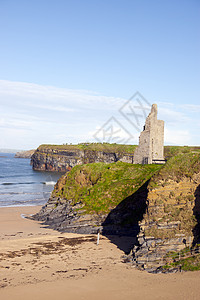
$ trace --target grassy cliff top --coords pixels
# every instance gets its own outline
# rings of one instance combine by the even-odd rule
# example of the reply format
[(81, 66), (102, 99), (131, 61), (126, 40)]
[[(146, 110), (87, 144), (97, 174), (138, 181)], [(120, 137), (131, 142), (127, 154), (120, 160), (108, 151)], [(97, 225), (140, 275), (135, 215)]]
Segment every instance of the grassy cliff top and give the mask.
[(180, 154), (195, 153), (200, 153), (200, 147), (196, 146), (164, 146), (164, 153), (165, 159), (168, 159), (174, 156), (176, 156)]
[(95, 163), (79, 166), (75, 166), (69, 173), (64, 175), (57, 183), (52, 194), (54, 196), (61, 198), (61, 199), (72, 200), (72, 205), (80, 201), (84, 206), (84, 211), (87, 213), (106, 213), (117, 206), (122, 201), (139, 189), (150, 177), (162, 167), (159, 165), (134, 165), (121, 162), (108, 164), (102, 163)]
[(133, 154), (137, 146), (135, 145), (112, 144), (106, 143), (81, 143), (79, 144), (71, 145), (66, 144), (60, 145), (55, 145), (43, 144), (38, 147), (38, 150), (42, 152), (44, 150), (69, 150), (82, 150), (101, 151), (109, 152), (124, 153), (128, 153)]
[(73, 204), (80, 202), (84, 204), (84, 210), (90, 213), (97, 212), (101, 213), (108, 212), (119, 204), (123, 200), (137, 191), (147, 180), (151, 179), (148, 185), (148, 189), (150, 190), (160, 185), (165, 185), (168, 181), (173, 180), (177, 182), (185, 178), (192, 178), (194, 174), (200, 172), (200, 153), (182, 153), (169, 159), (165, 165), (143, 165), (131, 164), (120, 162), (107, 164), (103, 163), (95, 163), (75, 166), (70, 172), (65, 174), (57, 183), (51, 196), (55, 196), (66, 201), (71, 200)]
[(177, 155), (170, 158), (165, 165), (161, 168), (159, 172), (152, 177), (150, 183), (148, 187), (150, 189), (155, 188), (155, 187), (160, 185), (164, 185), (171, 180), (178, 182), (183, 179), (186, 178), (192, 178), (194, 174), (196, 174), (200, 172), (200, 152), (198, 153), (188, 152), (190, 153), (180, 153)]
[[(41, 152), (51, 150), (49, 151), (55, 150), (59, 151), (66, 150), (70, 151), (77, 150), (81, 150), (100, 151), (109, 152), (122, 153), (133, 154), (137, 146), (138, 145), (126, 145), (122, 144), (96, 143), (82, 143), (78, 144), (73, 144), (75, 145), (69, 144), (57, 145), (43, 144), (38, 147), (38, 150)], [(164, 149), (164, 155), (166, 159), (168, 159), (179, 154), (196, 153), (200, 153), (200, 147), (188, 146), (165, 146)]]

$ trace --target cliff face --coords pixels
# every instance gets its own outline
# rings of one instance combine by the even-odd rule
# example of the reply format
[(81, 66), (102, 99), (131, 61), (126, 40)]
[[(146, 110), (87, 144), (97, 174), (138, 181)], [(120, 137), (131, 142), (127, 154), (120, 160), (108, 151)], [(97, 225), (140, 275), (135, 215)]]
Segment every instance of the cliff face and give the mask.
[[(137, 215), (138, 209), (135, 202), (138, 199), (132, 200), (132, 195), (161, 167), (156, 165), (146, 165), (142, 166), (119, 162), (114, 164), (94, 163), (74, 167), (71, 171), (60, 178), (57, 183), (48, 202), (34, 218), (44, 222), (52, 228), (62, 231), (83, 233), (94, 233), (101, 229), (106, 234), (114, 234), (119, 233), (127, 235), (134, 230), (127, 220), (132, 218), (133, 214), (131, 210), (127, 213), (127, 206), (130, 205), (134, 211), (134, 215)], [(113, 210), (116, 211), (111, 214), (109, 213)]]
[[(172, 261), (171, 253), (180, 254), (189, 249), (191, 253), (196, 245), (200, 244), (200, 154), (194, 153), (184, 153), (173, 157), (164, 165), (136, 165), (119, 162), (110, 164), (101, 163), (81, 165), (75, 167), (58, 181), (47, 204), (33, 218), (44, 222), (52, 228), (62, 231), (84, 233), (96, 233), (99, 229), (115, 243), (116, 239), (111, 235), (128, 235), (133, 237), (129, 249), (130, 254), (127, 258), (138, 267), (154, 272), (161, 268), (165, 269)], [(123, 247), (119, 242), (118, 247)]]
[[(79, 165), (90, 163), (94, 163), (101, 162), (110, 163), (120, 161), (133, 164), (134, 162), (134, 153), (137, 146), (133, 145), (106, 144), (105, 144), (82, 144), (78, 145), (42, 145), (38, 147), (38, 148), (31, 157), (31, 163), (34, 170), (49, 171), (56, 171), (63, 172), (71, 170), (74, 166)], [(199, 147), (184, 147), (168, 146), (164, 148), (165, 159), (167, 159), (180, 153), (188, 154), (192, 151), (199, 151)]]
[(190, 153), (185, 155), (179, 155), (172, 158), (157, 174), (153, 176), (148, 185), (148, 190), (147, 201), (148, 205), (142, 219), (139, 223), (139, 231), (137, 236), (138, 242), (133, 249), (133, 262), (137, 265), (149, 270), (155, 270), (160, 267), (168, 265), (174, 261), (169, 253), (184, 253), (185, 249), (189, 249), (193, 246), (197, 245), (200, 241), (200, 165), (200, 155)]
[(47, 149), (38, 148), (35, 152), (31, 158), (31, 163), (33, 167), (34, 170), (49, 171), (56, 171), (63, 172), (71, 170), (75, 165), (79, 165), (83, 163), (84, 152), (81, 150), (75, 150), (71, 151), (65, 150), (61, 150), (57, 149), (57, 150), (47, 148)]
[[(71, 170), (74, 166), (83, 164), (99, 162), (103, 162), (110, 163), (120, 161), (131, 163), (133, 163), (133, 155), (135, 146), (130, 146), (122, 145), (118, 145), (115, 147), (112, 145), (97, 145), (79, 145), (55, 146), (51, 146), (43, 145), (39, 147), (31, 157), (31, 163), (34, 170), (49, 171), (58, 171), (62, 172)], [(127, 153), (126, 150), (132, 151)]]

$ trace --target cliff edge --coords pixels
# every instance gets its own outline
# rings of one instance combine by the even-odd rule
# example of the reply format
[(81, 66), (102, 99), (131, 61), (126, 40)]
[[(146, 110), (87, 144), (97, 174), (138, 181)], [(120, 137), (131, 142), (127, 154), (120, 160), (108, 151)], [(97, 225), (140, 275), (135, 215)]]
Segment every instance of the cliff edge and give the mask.
[(194, 153), (189, 153), (185, 154), (180, 154), (171, 158), (151, 179), (148, 185), (147, 204), (147, 208), (143, 216), (142, 220), (138, 223), (139, 227), (139, 231), (137, 235), (137, 242), (132, 251), (132, 260), (135, 265), (150, 271), (175, 269), (172, 267), (184, 265), (184, 257), (192, 257), (192, 251), (196, 248), (196, 253), (199, 253), (200, 233), (200, 154)]
[[(193, 254), (198, 258), (200, 238), (200, 157), (199, 148), (177, 147), (168, 148), (165, 152), (169, 159), (165, 165), (137, 165), (120, 162), (114, 163), (94, 163), (75, 166), (72, 170), (61, 177), (57, 183), (47, 204), (32, 218), (42, 222), (52, 228), (63, 232), (96, 233), (100, 230), (103, 234), (108, 236), (115, 243), (128, 254), (126, 259), (139, 268), (152, 272), (172, 270), (179, 264), (184, 268), (185, 260), (193, 258), (200, 269), (200, 262), (196, 261)], [(124, 235), (131, 236), (132, 240), (128, 250), (123, 249), (123, 245), (116, 241), (115, 235)]]
[[(126, 209), (127, 204), (139, 211), (135, 201), (131, 202), (135, 192), (142, 188), (155, 172), (159, 170), (161, 166), (155, 165), (136, 165), (120, 162), (107, 164), (105, 163), (93, 163), (80, 166), (75, 166), (72, 170), (61, 177), (56, 184), (54, 189), (48, 202), (34, 218), (43, 222), (52, 228), (61, 231), (83, 233), (96, 233), (99, 229), (105, 233), (114, 234), (121, 232), (121, 234), (129, 235), (132, 230), (132, 224), (125, 221), (132, 218), (129, 212), (125, 212), (126, 216), (122, 219), (121, 217)], [(108, 222), (109, 215), (114, 209), (117, 213), (112, 215), (112, 222)], [(116, 208), (122, 202), (124, 203), (123, 208), (117, 210)]]
[(90, 163), (103, 162), (110, 163), (120, 161), (124, 162), (133, 163), (133, 156), (136, 146), (132, 145), (126, 145), (99, 143), (93, 143), (89, 144), (67, 145), (40, 145), (31, 158), (31, 163), (34, 170), (49, 171), (54, 171), (65, 172), (71, 170), (74, 166), (79, 165)]
[(35, 150), (28, 150), (26, 151), (22, 151), (16, 152), (15, 156), (13, 157), (18, 158), (22, 158), (31, 159), (32, 156), (35, 152)]

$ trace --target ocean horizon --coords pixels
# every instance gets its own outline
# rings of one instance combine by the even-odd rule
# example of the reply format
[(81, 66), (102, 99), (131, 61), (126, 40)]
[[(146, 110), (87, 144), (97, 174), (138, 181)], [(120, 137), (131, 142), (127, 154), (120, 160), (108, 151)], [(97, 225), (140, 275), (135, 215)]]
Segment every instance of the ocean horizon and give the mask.
[(0, 207), (30, 206), (43, 205), (47, 202), (56, 183), (63, 173), (55, 172), (37, 171), (33, 170), (30, 164), (30, 159), (20, 158), (15, 158), (15, 153), (5, 153), (1, 152), (0, 155)]

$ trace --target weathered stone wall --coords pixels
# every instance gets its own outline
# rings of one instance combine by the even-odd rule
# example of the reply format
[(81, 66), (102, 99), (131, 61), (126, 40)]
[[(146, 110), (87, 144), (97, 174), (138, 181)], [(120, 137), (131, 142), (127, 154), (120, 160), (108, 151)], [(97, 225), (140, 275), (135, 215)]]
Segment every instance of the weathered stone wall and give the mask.
[(163, 163), (164, 161), (164, 121), (160, 120), (157, 120), (157, 105), (153, 103), (151, 111), (146, 120), (145, 124), (144, 129), (141, 133), (139, 139), (139, 145), (134, 154), (134, 163), (138, 164), (142, 164)]

